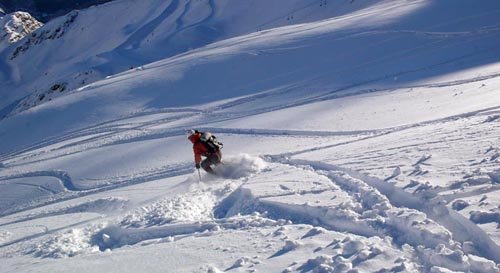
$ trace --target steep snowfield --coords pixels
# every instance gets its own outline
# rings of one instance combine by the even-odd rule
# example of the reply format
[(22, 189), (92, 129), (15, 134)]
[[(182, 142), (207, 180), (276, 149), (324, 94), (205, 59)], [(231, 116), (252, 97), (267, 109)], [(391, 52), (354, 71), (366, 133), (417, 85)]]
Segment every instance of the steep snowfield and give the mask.
[(0, 114), (3, 116), (19, 112), (51, 100), (56, 96), (108, 76), (215, 42), (231, 37), (279, 26), (308, 22), (324, 19), (362, 8), (375, 0), (352, 3), (348, 0), (337, 1), (327, 4), (320, 3), (316, 0), (270, 1), (263, 0), (242, 2), (205, 0), (201, 1), (187, 0), (148, 0), (144, 1), (122, 0), (108, 3), (80, 11), (73, 11), (66, 15), (51, 21), (30, 36), (0, 53), (0, 58), (8, 64), (0, 67), (0, 83), (5, 87), (0, 94)]
[[(70, 86), (44, 103), (0, 120), (0, 272), (436, 272), (500, 272), (499, 190), (500, 176), (500, 35), (499, 1), (458, 1), (447, 0), (389, 1), (320, 1), (301, 10), (298, 1), (280, 2), (254, 1), (252, 5), (227, 1), (178, 1), (176, 10), (168, 0), (153, 14), (146, 6), (154, 2), (138, 1), (130, 20), (140, 32), (113, 32), (108, 42), (99, 44), (86, 39), (72, 53), (82, 60), (107, 47), (101, 67), (108, 69), (109, 77), (72, 90)], [(191, 147), (184, 134), (189, 127), (212, 131), (224, 142), (224, 165), (217, 167), (218, 177), (195, 172)], [(125, 8), (128, 1), (119, 1), (77, 13), (74, 25), (91, 19), (83, 14), (95, 14), (94, 21)], [(299, 24), (274, 28), (288, 23), (269, 20), (288, 7), (296, 11), (279, 20), (304, 20)], [(136, 57), (142, 62), (163, 56), (172, 56), (113, 75)], [(65, 43), (54, 39), (46, 54)], [(76, 71), (74, 61), (66, 61), (69, 73)], [(144, 43), (154, 29), (156, 38)], [(197, 25), (193, 28), (183, 28), (185, 22)], [(335, 7), (319, 16), (325, 6)], [(171, 45), (161, 54), (162, 43)], [(212, 16), (210, 7), (219, 7)], [(194, 47), (187, 52), (186, 42)]]

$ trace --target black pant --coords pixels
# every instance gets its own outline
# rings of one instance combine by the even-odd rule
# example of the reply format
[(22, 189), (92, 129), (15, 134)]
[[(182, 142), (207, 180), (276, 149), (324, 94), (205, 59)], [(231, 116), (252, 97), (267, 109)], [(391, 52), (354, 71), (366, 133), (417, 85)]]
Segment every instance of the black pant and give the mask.
[(221, 161), (221, 154), (220, 152), (216, 152), (216, 153), (207, 154), (206, 159), (205, 159), (201, 162), (201, 166), (205, 171), (209, 173), (214, 174), (214, 172), (212, 168), (211, 169), (211, 165), (216, 165), (220, 163)]

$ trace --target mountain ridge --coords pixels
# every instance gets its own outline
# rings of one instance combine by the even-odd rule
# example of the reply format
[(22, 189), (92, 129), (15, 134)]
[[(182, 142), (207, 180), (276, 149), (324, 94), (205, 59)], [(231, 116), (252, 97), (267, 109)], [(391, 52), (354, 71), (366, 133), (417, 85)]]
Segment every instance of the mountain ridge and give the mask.
[(64, 15), (73, 10), (80, 9), (84, 9), (94, 5), (104, 4), (116, 0), (77, 0), (79, 1), (71, 0), (67, 0), (63, 1), (59, 0), (53, 1), (55, 0), (0, 0), (0, 7), (3, 7), (4, 13), (11, 13), (19, 11), (27, 12), (31, 14), (39, 20), (45, 23), (57, 17)]

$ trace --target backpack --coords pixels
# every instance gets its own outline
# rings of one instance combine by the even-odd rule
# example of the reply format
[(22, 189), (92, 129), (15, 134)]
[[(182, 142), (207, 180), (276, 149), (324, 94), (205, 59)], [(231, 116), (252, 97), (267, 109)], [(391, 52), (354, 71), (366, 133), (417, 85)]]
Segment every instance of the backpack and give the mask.
[(223, 147), (223, 144), (219, 141), (218, 141), (214, 135), (209, 132), (201, 132), (201, 136), (200, 139), (202, 143), (208, 150), (208, 151), (212, 153), (220, 151)]

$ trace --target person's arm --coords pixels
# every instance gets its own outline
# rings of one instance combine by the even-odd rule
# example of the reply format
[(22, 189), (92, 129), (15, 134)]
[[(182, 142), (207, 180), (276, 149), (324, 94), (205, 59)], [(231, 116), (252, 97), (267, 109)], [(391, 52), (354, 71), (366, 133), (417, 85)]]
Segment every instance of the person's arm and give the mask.
[(197, 147), (197, 145), (193, 145), (193, 149), (194, 155), (195, 164), (196, 168), (199, 168), (200, 167), (201, 159), (201, 153)]

